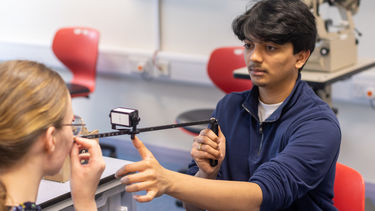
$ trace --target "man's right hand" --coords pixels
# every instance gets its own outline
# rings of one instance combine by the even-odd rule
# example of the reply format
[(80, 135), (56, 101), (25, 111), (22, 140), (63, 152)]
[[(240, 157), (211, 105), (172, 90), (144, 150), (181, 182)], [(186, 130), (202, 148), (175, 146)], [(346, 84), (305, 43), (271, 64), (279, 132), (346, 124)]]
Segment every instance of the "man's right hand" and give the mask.
[[(194, 140), (192, 146), (191, 155), (195, 161), (199, 168), (199, 173), (198, 171), (197, 176), (210, 179), (215, 179), (220, 168), (222, 162), (225, 156), (225, 144), (226, 140), (219, 126), (219, 135), (217, 136), (213, 131), (209, 129), (205, 129), (200, 132), (199, 136), (194, 137)], [(214, 160), (218, 160), (218, 165), (212, 167), (210, 164), (210, 159)]]

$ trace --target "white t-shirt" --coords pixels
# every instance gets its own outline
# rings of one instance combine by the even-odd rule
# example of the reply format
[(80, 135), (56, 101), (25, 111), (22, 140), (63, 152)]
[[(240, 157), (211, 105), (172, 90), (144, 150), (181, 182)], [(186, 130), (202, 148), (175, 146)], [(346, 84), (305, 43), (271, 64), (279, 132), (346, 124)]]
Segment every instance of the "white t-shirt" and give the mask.
[(258, 115), (260, 122), (262, 122), (268, 118), (268, 117), (272, 115), (272, 114), (282, 103), (282, 102), (274, 104), (267, 104), (263, 103), (259, 98), (258, 111)]

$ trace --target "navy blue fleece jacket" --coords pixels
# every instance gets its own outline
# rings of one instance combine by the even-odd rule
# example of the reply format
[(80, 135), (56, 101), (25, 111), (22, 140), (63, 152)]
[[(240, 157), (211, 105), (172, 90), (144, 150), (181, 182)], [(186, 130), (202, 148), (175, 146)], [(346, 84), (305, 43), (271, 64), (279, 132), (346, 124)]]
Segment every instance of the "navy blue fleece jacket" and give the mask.
[[(331, 108), (316, 95), (306, 82), (300, 80), (300, 75), (292, 92), (273, 114), (260, 124), (258, 117), (258, 87), (254, 86), (252, 90), (226, 95), (218, 104), (213, 116), (218, 119), (222, 131), (226, 138), (226, 156), (222, 164), (217, 179), (254, 182), (260, 186), (263, 194), (261, 210), (315, 210), (336, 210), (332, 203), (336, 161), (338, 157), (341, 139), (341, 133), (338, 121)], [(193, 175), (199, 170), (194, 161), (189, 166), (189, 173)]]

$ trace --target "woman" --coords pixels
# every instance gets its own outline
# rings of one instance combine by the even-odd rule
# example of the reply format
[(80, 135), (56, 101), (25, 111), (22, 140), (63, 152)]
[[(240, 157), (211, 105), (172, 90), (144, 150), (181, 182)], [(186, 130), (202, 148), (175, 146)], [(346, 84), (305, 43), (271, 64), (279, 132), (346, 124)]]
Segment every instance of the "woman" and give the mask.
[[(100, 177), (105, 167), (100, 148), (95, 141), (73, 137), (72, 131), (76, 129), (72, 122), (74, 117), (69, 92), (63, 80), (59, 75), (42, 64), (30, 61), (8, 61), (0, 64), (0, 210), (41, 210), (35, 203), (40, 182), (44, 176), (57, 174), (66, 158), (70, 152), (71, 160), (71, 189), (75, 210), (96, 210), (95, 193)], [(78, 154), (81, 148), (88, 149), (88, 154)], [(81, 160), (89, 160), (85, 166), (81, 164)]]

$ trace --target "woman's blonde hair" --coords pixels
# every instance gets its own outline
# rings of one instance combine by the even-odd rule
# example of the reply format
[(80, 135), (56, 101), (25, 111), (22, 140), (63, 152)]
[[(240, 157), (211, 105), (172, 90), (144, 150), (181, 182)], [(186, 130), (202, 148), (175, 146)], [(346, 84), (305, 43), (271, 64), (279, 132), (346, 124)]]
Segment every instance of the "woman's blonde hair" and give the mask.
[[(4, 62), (0, 64), (0, 159), (0, 170), (3, 171), (13, 165), (23, 157), (37, 139), (48, 127), (53, 126), (59, 129), (66, 114), (67, 110), (67, 104), (69, 97), (69, 92), (63, 80), (59, 74), (42, 64), (33, 61), (16, 60)], [(4, 189), (0, 191), (0, 197), (6, 197), (4, 186), (0, 185)]]

